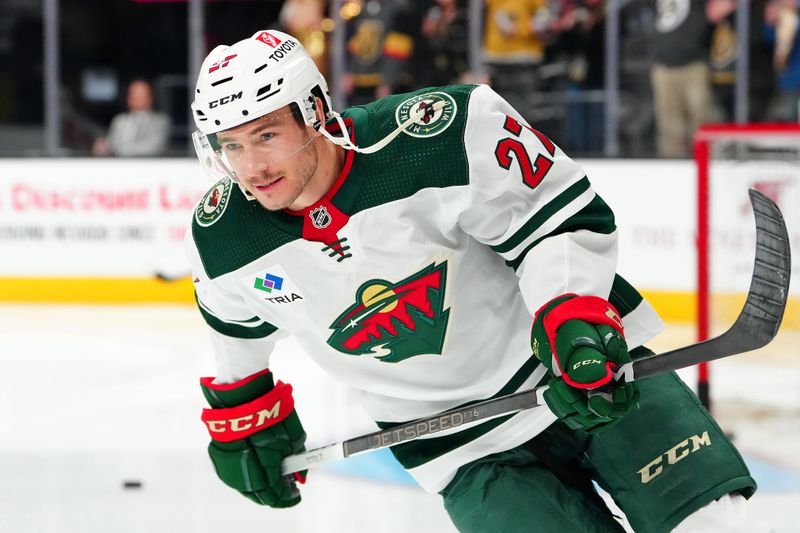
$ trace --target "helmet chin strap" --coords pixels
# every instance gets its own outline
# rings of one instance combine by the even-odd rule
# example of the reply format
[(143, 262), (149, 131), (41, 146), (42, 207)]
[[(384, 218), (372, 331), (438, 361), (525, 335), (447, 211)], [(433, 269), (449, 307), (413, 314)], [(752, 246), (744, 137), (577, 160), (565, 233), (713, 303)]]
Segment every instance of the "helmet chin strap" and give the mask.
[[(421, 118), (428, 111), (425, 109), (417, 109), (412, 112), (408, 118), (390, 133), (380, 140), (373, 144), (367, 147), (361, 148), (352, 143), (347, 135), (340, 137), (335, 137), (328, 132), (324, 127), (320, 127), (318, 131), (327, 139), (331, 142), (346, 149), (360, 153), (369, 154), (377, 152), (386, 146), (407, 128)], [(334, 117), (338, 124), (341, 132), (346, 132), (346, 128), (343, 122), (341, 115), (334, 111), (329, 112)], [(446, 103), (442, 101), (437, 101), (431, 106), (434, 111), (438, 111), (444, 107)]]

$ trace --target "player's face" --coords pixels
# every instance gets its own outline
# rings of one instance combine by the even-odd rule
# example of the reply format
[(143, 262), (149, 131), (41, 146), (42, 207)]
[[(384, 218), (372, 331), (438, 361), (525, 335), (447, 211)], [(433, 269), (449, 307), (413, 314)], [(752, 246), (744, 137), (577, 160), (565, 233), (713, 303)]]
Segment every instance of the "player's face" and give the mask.
[(319, 157), (315, 141), (319, 134), (310, 127), (298, 123), (288, 106), (268, 115), (218, 134), (217, 139), (239, 183), (267, 210), (299, 209), (303, 207), (303, 194), (318, 169)]

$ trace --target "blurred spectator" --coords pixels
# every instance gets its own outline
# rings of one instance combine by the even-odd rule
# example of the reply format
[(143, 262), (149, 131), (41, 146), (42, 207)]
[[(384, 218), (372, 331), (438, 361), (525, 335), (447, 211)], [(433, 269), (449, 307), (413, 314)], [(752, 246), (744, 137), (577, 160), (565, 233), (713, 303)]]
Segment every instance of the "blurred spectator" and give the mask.
[[(709, 0), (709, 20), (719, 19), (713, 30), (710, 53), (712, 89), (719, 108), (716, 120), (723, 122), (734, 121), (735, 90), (736, 84), (736, 61), (738, 56), (739, 42), (737, 34), (737, 23), (736, 0)], [(749, 116), (748, 120), (756, 122), (765, 120), (774, 93), (776, 76), (773, 68), (772, 45), (765, 36), (764, 19), (767, 4), (775, 0), (752, 0), (749, 12), (748, 45), (749, 56), (748, 99)]]
[(412, 81), (408, 75), (409, 61), (415, 48), (415, 38), (419, 28), (419, 20), (407, 0), (370, 0), (365, 2), (349, 0), (342, 9), (358, 13), (349, 21), (347, 47), (347, 76), (345, 80), (345, 89), (349, 106), (363, 104), (396, 92), (410, 89)]
[(773, 0), (754, 0), (751, 5), (750, 16), (750, 39), (749, 84), (748, 98), (749, 102), (749, 120), (753, 122), (764, 121), (776, 89), (776, 76), (773, 68), (772, 53), (772, 46), (765, 34), (764, 30), (767, 7)]
[(596, 97), (604, 90), (605, 76), (605, 2), (601, 0), (578, 0), (574, 3), (565, 4), (557, 24), (560, 35), (559, 44), (567, 54), (569, 58), (566, 69), (568, 102), (567, 106), (568, 134), (565, 144), (570, 146), (574, 151), (583, 153), (601, 150), (603, 141), (603, 110), (604, 100)]
[(422, 85), (437, 86), (467, 82), (469, 77), (468, 42), (468, 11), (463, 0), (435, 0), (434, 4), (426, 13), (422, 22), (421, 32), (423, 37), (419, 54), (428, 58), (425, 63), (422, 75)]
[(713, 26), (710, 48), (710, 66), (711, 84), (715, 102), (718, 107), (714, 120), (720, 122), (727, 122), (732, 119), (735, 93), (737, 46), (736, 23), (735, 16), (736, 0), (708, 0), (707, 11), (709, 18), (717, 18), (718, 22)]
[(799, 117), (798, 108), (800, 104), (800, 47), (798, 47), (798, 7), (797, 0), (774, 0), (767, 5), (765, 13), (765, 34), (770, 43), (774, 44), (773, 59), (772, 63), (777, 77), (777, 86), (778, 90), (775, 100), (768, 113), (768, 119), (772, 121), (780, 121), (797, 122)]
[(170, 128), (169, 118), (165, 114), (154, 111), (152, 87), (146, 80), (135, 80), (129, 84), (127, 92), (127, 102), (128, 112), (118, 114), (112, 119), (107, 136), (96, 139), (92, 148), (93, 155), (104, 156), (110, 155), (123, 157), (146, 156), (155, 156), (163, 154), (167, 147)]
[(300, 41), (315, 63), (323, 76), (328, 76), (328, 48), (326, 34), (323, 28), (323, 22), (325, 18), (325, 0), (286, 0), (279, 14), (279, 21), (280, 27)]
[(493, 88), (520, 112), (527, 113), (526, 95), (537, 89), (538, 79), (537, 68), (544, 58), (544, 34), (550, 22), (550, 14), (547, 7), (547, 0), (486, 0), (484, 42), (484, 54)]
[(693, 133), (704, 122), (708, 120), (712, 102), (709, 67), (708, 62), (712, 24), (719, 21), (707, 19), (707, 15), (720, 16), (716, 13), (706, 13), (705, 0), (657, 0), (657, 9), (654, 39), (655, 49), (654, 63), (651, 69), (651, 80), (653, 88), (657, 130), (657, 143), (659, 155), (670, 157), (684, 157), (688, 155)]
[(656, 3), (652, 0), (630, 0), (620, 12), (619, 31), (619, 96), (618, 105), (614, 119), (618, 125), (619, 152), (628, 155), (646, 155), (651, 156), (656, 153), (655, 143), (656, 139), (653, 88), (651, 72), (655, 50), (653, 39), (656, 21)]

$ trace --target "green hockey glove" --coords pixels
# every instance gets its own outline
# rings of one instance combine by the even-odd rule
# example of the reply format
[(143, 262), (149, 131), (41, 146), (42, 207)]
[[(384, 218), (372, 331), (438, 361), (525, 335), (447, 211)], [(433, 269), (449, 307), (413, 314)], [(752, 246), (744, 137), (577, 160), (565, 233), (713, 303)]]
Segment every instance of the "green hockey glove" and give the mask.
[(596, 434), (614, 425), (635, 406), (639, 392), (637, 383), (616, 380), (612, 373), (617, 366), (630, 362), (620, 317), (612, 305), (602, 298), (591, 296), (582, 297), (574, 294), (565, 294), (550, 301), (537, 311), (532, 330), (532, 348), (535, 355), (548, 369), (552, 377), (544, 397), (549, 407), (568, 427)]
[(201, 378), (201, 388), (212, 409), (204, 409), (201, 418), (206, 425), (212, 438), (208, 451), (218, 476), (223, 482), (257, 503), (274, 507), (292, 507), (301, 500), (295, 481), (305, 482), (305, 472), (289, 476), (280, 475), (280, 464), (285, 457), (303, 451), (306, 435), (294, 407), (291, 385), (280, 382), (274, 385), (271, 373), (268, 369), (231, 384), (213, 384), (213, 378)]

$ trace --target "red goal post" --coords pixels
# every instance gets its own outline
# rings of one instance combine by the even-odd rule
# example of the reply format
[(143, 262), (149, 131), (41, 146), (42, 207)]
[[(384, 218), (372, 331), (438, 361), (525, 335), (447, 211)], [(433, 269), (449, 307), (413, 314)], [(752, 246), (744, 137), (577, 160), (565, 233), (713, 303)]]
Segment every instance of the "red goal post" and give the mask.
[[(739, 309), (734, 287), (746, 277), (740, 274), (752, 269), (752, 254), (748, 248), (752, 223), (752, 213), (745, 205), (748, 188), (754, 187), (767, 195), (780, 206), (785, 216), (792, 244), (798, 243), (800, 226), (797, 216), (800, 211), (800, 124), (771, 124), (713, 124), (700, 127), (694, 136), (694, 156), (697, 167), (697, 340), (704, 340), (719, 333), (729, 316), (734, 316)], [(698, 366), (698, 394), (704, 405), (709, 406), (708, 364)], [(797, 327), (796, 303), (791, 298), (783, 326)], [(746, 293), (747, 286), (737, 289)]]

